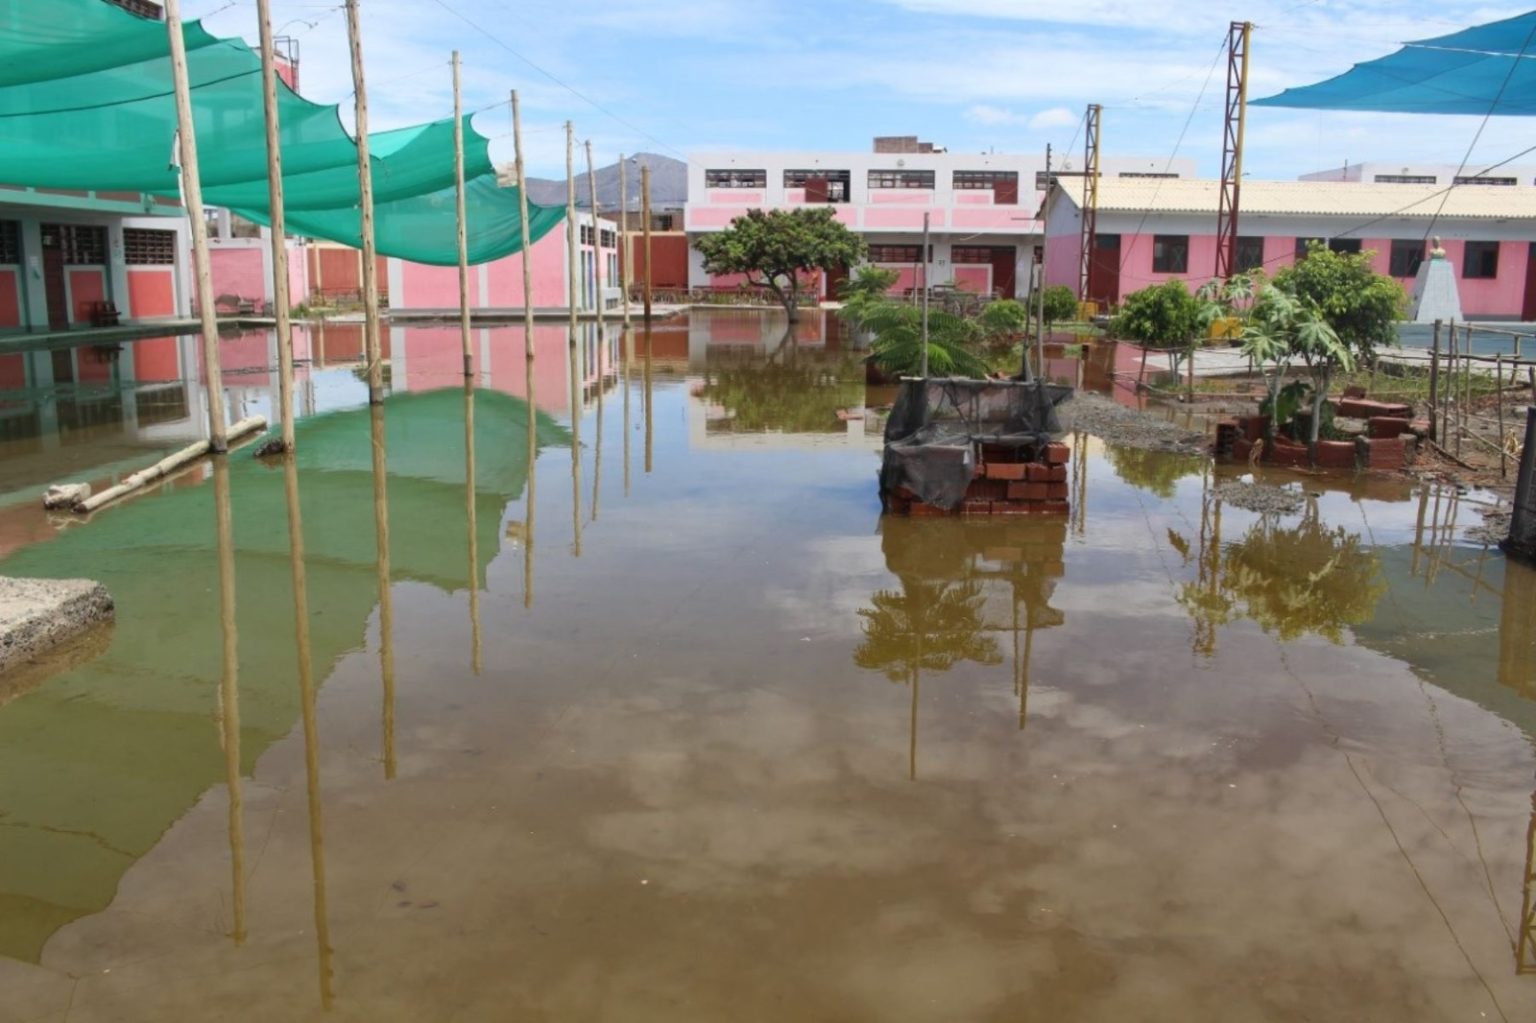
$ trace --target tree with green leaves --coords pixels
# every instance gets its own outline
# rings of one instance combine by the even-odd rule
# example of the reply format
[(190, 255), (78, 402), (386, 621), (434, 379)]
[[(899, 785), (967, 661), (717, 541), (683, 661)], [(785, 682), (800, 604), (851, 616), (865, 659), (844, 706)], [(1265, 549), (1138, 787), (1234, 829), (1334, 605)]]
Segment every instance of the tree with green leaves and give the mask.
[(1065, 285), (1052, 285), (1044, 288), (1041, 297), (1043, 304), (1043, 317), (1047, 330), (1051, 329), (1055, 323), (1073, 320), (1078, 314), (1078, 301), (1071, 288)]
[(868, 248), (862, 238), (838, 221), (833, 208), (817, 206), (783, 210), (751, 210), (736, 219), (725, 230), (701, 236), (694, 245), (704, 258), (704, 270), (711, 274), (744, 274), (749, 284), (771, 290), (783, 306), (791, 322), (799, 319), (798, 301), (801, 275), (815, 270), (828, 271), (857, 264), (864, 259)]
[[(1295, 393), (1284, 385), (1293, 362), (1310, 354), (1316, 365), (1322, 367), (1329, 358), (1338, 358), (1348, 365), (1350, 354), (1314, 302), (1275, 285), (1262, 288), (1254, 299), (1241, 336), (1241, 350), (1254, 360), (1264, 374), (1267, 393), (1266, 408), (1269, 419), (1266, 429), (1266, 441), (1272, 443), (1277, 430), (1294, 415)], [(1315, 390), (1311, 441), (1315, 444), (1322, 417), (1321, 400), (1326, 390)]]
[(1192, 358), (1200, 336), (1202, 304), (1181, 279), (1171, 279), (1159, 285), (1150, 286), (1127, 295), (1119, 313), (1112, 321), (1111, 330), (1113, 336), (1139, 341), (1148, 347), (1169, 351), (1175, 374), (1184, 358)]
[[(923, 311), (911, 304), (886, 300), (868, 311), (862, 325), (873, 333), (872, 353), (876, 364), (886, 373), (899, 376), (914, 376), (922, 374), (924, 364)], [(930, 310), (928, 314), (927, 367), (930, 376), (954, 376), (980, 378), (987, 376), (988, 367), (977, 351), (985, 339), (985, 331), (978, 320), (939, 310)]]

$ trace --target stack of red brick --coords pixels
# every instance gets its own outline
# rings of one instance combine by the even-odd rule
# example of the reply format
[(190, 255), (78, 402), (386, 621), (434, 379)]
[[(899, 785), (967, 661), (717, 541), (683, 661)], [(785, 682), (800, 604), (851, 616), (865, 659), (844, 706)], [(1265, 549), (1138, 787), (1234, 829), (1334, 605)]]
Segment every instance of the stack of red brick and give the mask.
[(1069, 511), (1067, 473), (1071, 450), (1065, 443), (1051, 442), (1037, 448), (982, 444), (977, 445), (976, 469), (962, 503), (954, 509), (945, 509), (924, 503), (903, 487), (887, 498), (888, 511), (922, 517), (1043, 514), (1064, 515)]
[[(1365, 434), (1346, 440), (1320, 440), (1317, 445), (1315, 465), (1320, 468), (1345, 470), (1364, 469), (1400, 469), (1411, 463), (1417, 451), (1417, 442), (1423, 426), (1412, 421), (1407, 407), (1370, 402), (1354, 402), (1350, 412), (1367, 411)], [(1268, 417), (1255, 415), (1223, 420), (1216, 425), (1216, 454), (1219, 459), (1248, 461), (1267, 430)], [(1259, 460), (1269, 464), (1291, 467), (1305, 467), (1313, 464), (1307, 445), (1281, 435), (1263, 447)], [(1340, 403), (1340, 416), (1345, 403)]]

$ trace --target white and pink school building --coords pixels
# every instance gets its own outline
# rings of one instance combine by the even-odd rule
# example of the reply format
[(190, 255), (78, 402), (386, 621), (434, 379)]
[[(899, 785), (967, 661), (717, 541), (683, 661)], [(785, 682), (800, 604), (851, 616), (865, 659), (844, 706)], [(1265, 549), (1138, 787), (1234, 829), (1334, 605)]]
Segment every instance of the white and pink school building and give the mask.
[[(742, 275), (710, 275), (693, 244), (700, 236), (722, 230), (750, 209), (792, 209), (812, 205), (830, 205), (840, 222), (861, 234), (869, 244), (869, 262), (898, 272), (897, 292), (921, 286), (925, 271), (921, 244), (924, 215), (929, 217), (932, 282), (1003, 297), (1021, 297), (1029, 291), (1032, 265), (1045, 230), (1037, 215), (1043, 195), (1044, 159), (1037, 155), (948, 152), (911, 137), (877, 138), (870, 152), (787, 151), (691, 153), (684, 223), (689, 241), (689, 287), (697, 289), (736, 289), (745, 285)], [(1146, 157), (1105, 157), (1101, 163), (1105, 176), (1193, 175), (1194, 161)], [(814, 285), (821, 298), (835, 297), (835, 288), (850, 268), (819, 276)]]
[[(1295, 261), (1313, 239), (1341, 252), (1371, 251), (1375, 270), (1398, 279), (1409, 290), (1432, 236), (1439, 236), (1456, 273), (1464, 316), (1479, 320), (1536, 320), (1536, 187), (1529, 176), (1516, 182), (1465, 182), (1445, 192), (1451, 182), (1419, 167), (1418, 173), (1330, 178), (1293, 181), (1244, 181), (1241, 187), (1236, 269), (1261, 268), (1269, 274)], [(1219, 182), (1194, 179), (1130, 179), (1105, 176), (1099, 184), (1095, 240), (1084, 298), (1105, 307), (1116, 305), (1129, 293), (1173, 279), (1187, 280), (1192, 290), (1215, 276)], [(1084, 181), (1065, 177), (1058, 179), (1042, 205), (1046, 232), (1045, 277), (1047, 284), (1063, 284), (1080, 293), (1081, 230)]]

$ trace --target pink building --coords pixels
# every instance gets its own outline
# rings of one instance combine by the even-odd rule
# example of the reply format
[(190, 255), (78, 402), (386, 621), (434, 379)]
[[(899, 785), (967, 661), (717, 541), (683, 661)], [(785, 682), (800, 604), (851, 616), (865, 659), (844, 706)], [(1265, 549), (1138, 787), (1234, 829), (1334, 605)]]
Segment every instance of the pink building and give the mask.
[[(1236, 267), (1243, 270), (1261, 268), (1270, 273), (1292, 262), (1312, 239), (1340, 252), (1372, 251), (1375, 270), (1398, 279), (1408, 290), (1428, 247), (1427, 234), (1438, 235), (1456, 271), (1464, 315), (1477, 319), (1536, 319), (1536, 187), (1458, 187), (1445, 192), (1433, 185), (1339, 181), (1245, 181), (1242, 187)], [(1139, 180), (1107, 177), (1100, 180), (1095, 243), (1085, 298), (1112, 307), (1130, 293), (1174, 278), (1188, 281), (1192, 289), (1214, 277), (1219, 183), (1213, 180)], [(1044, 202), (1046, 282), (1080, 289), (1081, 222), (1084, 181), (1061, 177)]]

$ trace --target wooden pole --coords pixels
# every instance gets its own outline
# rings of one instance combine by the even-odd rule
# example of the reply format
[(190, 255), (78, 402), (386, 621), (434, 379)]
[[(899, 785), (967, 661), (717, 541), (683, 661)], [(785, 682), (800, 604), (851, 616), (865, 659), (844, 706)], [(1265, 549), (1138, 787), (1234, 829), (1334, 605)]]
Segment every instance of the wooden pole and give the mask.
[(378, 285), (371, 164), (369, 153), (367, 102), (360, 27), (359, 0), (345, 0), (355, 97), (356, 135), (360, 207), (361, 277), (365, 322), (365, 347), (370, 405), (383, 402), (383, 387)]
[(314, 269), (313, 282), (311, 286), (311, 295), (318, 299), (317, 304), (324, 304), (325, 300), (323, 284), (322, 255), (322, 248), (312, 239), (307, 246), (308, 251), (314, 254)]
[(526, 187), (525, 165), (522, 142), (519, 97), (516, 90), (511, 91), (514, 132), (516, 185), (519, 193), (520, 217), (520, 248), (524, 294), (523, 303), (525, 342), (526, 380), (528, 391), (528, 400), (532, 402), (532, 374), (535, 356), (534, 335), (534, 303), (533, 298), (529, 224), (529, 206)]
[[(920, 376), (926, 380), (929, 374), (929, 313), (930, 289), (929, 285), (930, 267), (930, 213), (925, 211), (923, 215), (922, 248), (921, 255), (923, 263), (921, 321), (921, 343), (922, 343)], [(790, 287), (795, 286), (793, 279)]]
[(284, 205), (284, 186), (282, 177), (279, 112), (277, 102), (275, 56), (270, 15), (270, 0), (257, 0), (264, 98), (273, 281), (273, 296), (279, 359), (279, 408), (281, 427), (281, 443), (284, 451), (293, 451), (295, 443), (293, 393), (294, 372), (288, 267)]
[(1498, 433), (1497, 437), (1500, 457), (1500, 467), (1501, 477), (1507, 477), (1507, 455), (1505, 437), (1505, 420), (1503, 396), (1504, 390), (1502, 352), (1497, 355), (1496, 372), (1496, 386)]
[(218, 332), (198, 164), (198, 159), (179, 0), (167, 0), (164, 6), (172, 61), (172, 69), (178, 127), (179, 154), (183, 200), (190, 223), (197, 296), (203, 341), (204, 370), (209, 424), (209, 447), (213, 452), (225, 452), (228, 447)]
[(643, 460), (644, 473), (649, 474), (653, 471), (654, 400), (653, 379), (653, 357), (652, 334), (648, 319), (645, 326), (645, 348), (643, 370), (644, 451)]
[(456, 231), (460, 312), (460, 324), (464, 374), (467, 379), (473, 377), (468, 276), (464, 141), (461, 90), (461, 64), (459, 50), (452, 53), (452, 68), (454, 111), (454, 144), (457, 224)]
[(647, 324), (651, 324), (653, 299), (652, 244), (650, 169), (648, 165), (642, 165), (641, 172), (643, 246), (644, 254), (643, 305), (644, 320)]
[(623, 325), (627, 329), (631, 324), (631, 317), (629, 288), (632, 277), (632, 252), (630, 243), (629, 230), (627, 179), (627, 167), (624, 154), (620, 154), (618, 162), (619, 172), (620, 238), (621, 249), (620, 272), (622, 295)]
[(599, 208), (596, 179), (593, 164), (591, 140), (586, 140), (585, 148), (593, 233), (593, 285), (598, 331), (598, 341), (601, 346), (604, 325), (603, 278), (603, 259), (600, 221), (598, 217)]
[(394, 779), (396, 772), (395, 743), (395, 679), (393, 645), (393, 619), (391, 581), (392, 573), (388, 508), (386, 443), (384, 410), (381, 405), (371, 408), (371, 432), (374, 514), (376, 533), (376, 575), (380, 616), (380, 659), (382, 686), (382, 753), (385, 780)]
[(574, 351), (577, 344), (578, 313), (581, 282), (579, 278), (579, 248), (580, 226), (574, 168), (574, 134), (572, 121), (565, 124), (566, 134), (567, 191), (568, 305), (569, 343)]
[(1438, 423), (1439, 363), (1442, 321), (1438, 319), (1434, 321), (1429, 384), (1429, 432), (1431, 439), (1439, 440)]

